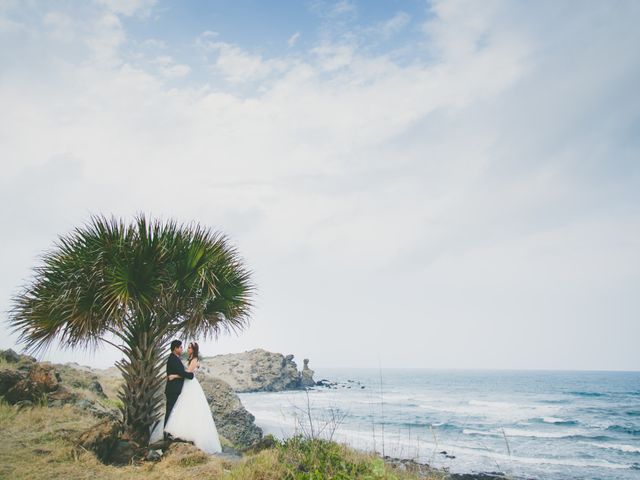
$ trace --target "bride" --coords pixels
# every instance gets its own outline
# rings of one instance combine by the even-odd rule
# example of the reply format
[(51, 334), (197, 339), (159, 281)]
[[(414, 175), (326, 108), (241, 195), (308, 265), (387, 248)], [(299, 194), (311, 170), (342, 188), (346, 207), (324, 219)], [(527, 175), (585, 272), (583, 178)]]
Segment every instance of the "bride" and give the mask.
[[(164, 432), (169, 434), (174, 438), (193, 442), (195, 446), (209, 454), (220, 453), (222, 450), (216, 427), (206, 398), (202, 388), (195, 375), (192, 380), (185, 379), (182, 390), (171, 412), (164, 428)], [(188, 364), (187, 371), (195, 373), (199, 365), (199, 346), (195, 341), (188, 345)], [(161, 425), (165, 422), (161, 420), (152, 434), (152, 439), (162, 437)], [(178, 375), (170, 375), (167, 380), (173, 380)]]

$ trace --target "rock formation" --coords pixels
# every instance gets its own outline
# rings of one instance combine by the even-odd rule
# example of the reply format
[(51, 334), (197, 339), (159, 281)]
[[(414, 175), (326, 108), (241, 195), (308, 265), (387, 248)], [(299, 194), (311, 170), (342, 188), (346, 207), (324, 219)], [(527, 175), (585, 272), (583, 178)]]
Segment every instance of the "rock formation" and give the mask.
[[(219, 355), (211, 357), (201, 358), (201, 369), (209, 376), (219, 378), (226, 382), (235, 391), (239, 393), (261, 391), (280, 391), (304, 388), (302, 381), (302, 374), (297, 370), (297, 366), (293, 359), (293, 355), (286, 356), (261, 349), (256, 349), (242, 353)], [(313, 371), (307, 368), (307, 384), (311, 386), (308, 379), (312, 379)]]
[(262, 439), (262, 430), (254, 424), (255, 417), (245, 409), (238, 397), (227, 383), (220, 379), (209, 377), (200, 377), (200, 382), (212, 411), (218, 433), (234, 444), (243, 448), (251, 447)]
[(302, 387), (306, 387), (306, 388), (315, 386), (315, 382), (313, 378), (314, 371), (310, 369), (308, 365), (310, 359), (304, 359), (304, 364), (303, 369), (301, 373), (301, 383)]
[(106, 398), (96, 375), (64, 365), (52, 364), (48, 362), (38, 362), (32, 357), (25, 355), (19, 355), (11, 350), (0, 351), (0, 358), (7, 360), (7, 367), (0, 370), (0, 393), (8, 403), (23, 407), (33, 405), (34, 403), (45, 404), (50, 407), (59, 407), (69, 404), (88, 411), (98, 417), (115, 419), (119, 417), (119, 412), (112, 403), (104, 402)]

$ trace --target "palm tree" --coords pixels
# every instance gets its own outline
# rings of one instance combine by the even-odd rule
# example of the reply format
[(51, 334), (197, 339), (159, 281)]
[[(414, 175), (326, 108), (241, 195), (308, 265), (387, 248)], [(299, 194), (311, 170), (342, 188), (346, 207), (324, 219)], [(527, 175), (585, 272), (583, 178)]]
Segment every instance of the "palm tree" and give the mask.
[(119, 394), (124, 424), (132, 438), (139, 442), (147, 442), (150, 426), (160, 417), (163, 399), (164, 365), (168, 351), (168, 342), (173, 338), (217, 337), (223, 331), (239, 331), (247, 325), (254, 286), (237, 252), (223, 235), (196, 224), (179, 225), (174, 222), (149, 221), (141, 214), (131, 225), (111, 217), (93, 216), (89, 223), (60, 238), (53, 249), (44, 254), (42, 264), (35, 269), (34, 279), (14, 297), (9, 322), (28, 351), (35, 352), (48, 348), (56, 338), (65, 347), (95, 348), (101, 342), (109, 343), (123, 352), (125, 358), (116, 364), (123, 376), (124, 384)]

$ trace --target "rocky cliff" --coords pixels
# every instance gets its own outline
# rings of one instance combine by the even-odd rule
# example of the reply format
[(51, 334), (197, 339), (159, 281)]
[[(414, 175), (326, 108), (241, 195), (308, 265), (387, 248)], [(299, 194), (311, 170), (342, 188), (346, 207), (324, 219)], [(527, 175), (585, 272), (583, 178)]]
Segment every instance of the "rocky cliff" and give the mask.
[(286, 356), (261, 349), (256, 349), (242, 353), (219, 355), (211, 357), (205, 357), (201, 359), (201, 368), (207, 376), (218, 378), (226, 382), (235, 392), (278, 391), (298, 389), (313, 385), (313, 372), (308, 367), (308, 360), (305, 364), (305, 369), (302, 373), (298, 371), (293, 355)]

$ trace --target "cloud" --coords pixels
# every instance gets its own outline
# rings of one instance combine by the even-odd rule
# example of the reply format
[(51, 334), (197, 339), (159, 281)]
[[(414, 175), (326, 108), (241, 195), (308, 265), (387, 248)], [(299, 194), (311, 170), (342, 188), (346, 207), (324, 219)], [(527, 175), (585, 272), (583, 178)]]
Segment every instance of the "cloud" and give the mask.
[(236, 83), (246, 83), (264, 79), (275, 73), (279, 73), (287, 69), (288, 61), (281, 59), (263, 59), (261, 55), (252, 54), (232, 44), (224, 42), (210, 42), (206, 45), (208, 50), (218, 55), (214, 64), (214, 68), (226, 78), (229, 82)]
[(158, 56), (154, 62), (159, 68), (159, 70), (162, 76), (168, 78), (176, 78), (183, 77), (189, 74), (191, 70), (189, 66), (184, 64), (179, 64), (175, 63), (171, 56)]
[(59, 12), (49, 12), (43, 16), (43, 25), (48, 28), (52, 37), (59, 41), (70, 42), (74, 39), (73, 26), (73, 20), (69, 15)]
[(127, 16), (139, 15), (142, 16), (148, 16), (152, 8), (157, 2), (157, 0), (99, 0), (97, 2), (107, 8), (110, 12)]
[(406, 27), (409, 23), (411, 19), (411, 16), (405, 12), (400, 11), (396, 13), (393, 17), (386, 21), (379, 24), (374, 28), (377, 30), (385, 37), (390, 37), (394, 35)]
[[(384, 365), (408, 366), (419, 352), (424, 366), (502, 366), (506, 357), (511, 367), (553, 367), (552, 361), (528, 351), (520, 336), (535, 338), (542, 350), (557, 347), (560, 338), (580, 336), (564, 366), (596, 367), (589, 345), (601, 335), (606, 306), (617, 305), (609, 334), (620, 351), (631, 351), (637, 328), (631, 321), (638, 303), (629, 292), (639, 284), (638, 195), (637, 143), (632, 141), (639, 104), (634, 83), (640, 64), (625, 46), (639, 39), (632, 12), (593, 6), (571, 9), (542, 5), (530, 11), (511, 3), (435, 2), (428, 20), (397, 13), (385, 23), (370, 25), (391, 36), (412, 21), (423, 25), (422, 43), (409, 40), (410, 58), (398, 63), (391, 51), (367, 48), (366, 37), (323, 37), (305, 49), (270, 51), (233, 42), (214, 32), (204, 32), (188, 54), (179, 51), (168, 36), (137, 43), (122, 16), (142, 11), (97, 7), (87, 12), (43, 11), (18, 27), (2, 31), (15, 47), (2, 49), (7, 67), (0, 84), (2, 160), (2, 219), (13, 228), (5, 249), (0, 308), (6, 309), (10, 292), (23, 278), (39, 252), (93, 211), (129, 217), (139, 211), (220, 226), (233, 237), (255, 272), (261, 293), (254, 327), (240, 339), (227, 339), (220, 349), (245, 349), (256, 345), (289, 352), (293, 344), (318, 361), (365, 365), (382, 352)], [(336, 332), (361, 353), (330, 350)], [(308, 333), (297, 328), (300, 322), (323, 326), (309, 343)], [(610, 367), (630, 367), (635, 361), (620, 354)], [(53, 43), (36, 34), (43, 28), (60, 39)], [(16, 24), (18, 16), (6, 14), (0, 25)], [(549, 7), (558, 15), (558, 23), (548, 24)], [(60, 46), (73, 34), (75, 49)], [(434, 339), (425, 353), (424, 338)], [(166, 80), (180, 77), (179, 86)]]
[(356, 8), (354, 4), (348, 0), (340, 0), (333, 5), (331, 9), (331, 15), (342, 15), (348, 13), (352, 13), (356, 11)]
[(311, 11), (322, 17), (335, 19), (339, 17), (347, 17), (354, 16), (357, 12), (357, 8), (355, 4), (348, 0), (329, 1), (327, 0), (314, 0), (309, 3)]
[(296, 32), (290, 37), (287, 43), (289, 47), (293, 47), (296, 44), (300, 37), (300, 32)]

